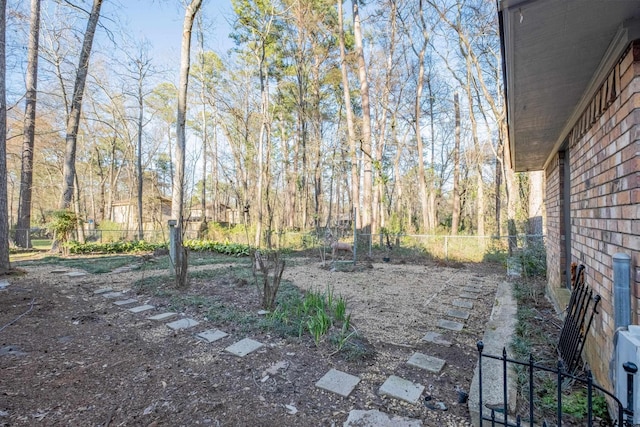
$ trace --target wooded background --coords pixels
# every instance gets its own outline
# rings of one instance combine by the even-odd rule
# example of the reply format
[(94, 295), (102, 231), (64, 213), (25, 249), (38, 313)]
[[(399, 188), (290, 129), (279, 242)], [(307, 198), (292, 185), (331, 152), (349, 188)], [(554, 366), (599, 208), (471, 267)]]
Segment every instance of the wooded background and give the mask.
[[(169, 70), (153, 58), (153, 41), (131, 36), (120, 12), (100, 15), (102, 0), (80, 1), (33, 0), (7, 3), (7, 116), (6, 149), (8, 221), (17, 244), (28, 247), (29, 241), (20, 238), (20, 230), (46, 225), (55, 210), (70, 209), (86, 224), (134, 230), (136, 238), (145, 238), (144, 231), (165, 227), (177, 185), (182, 192), (184, 225), (206, 233), (206, 223), (248, 224), (255, 246), (264, 245), (266, 234), (289, 230), (350, 228), (355, 211), (357, 228), (372, 233), (397, 233), (499, 235), (542, 231), (526, 229), (528, 218), (541, 218), (542, 174), (515, 174), (511, 168), (507, 138), (496, 3), (492, 0), (352, 0), (233, 0), (232, 37), (236, 46), (225, 52), (212, 50), (213, 21), (195, 6), (185, 121), (184, 180), (175, 177), (179, 159), (178, 59)], [(31, 68), (34, 30), (37, 67)], [(97, 41), (87, 44), (93, 20)], [(201, 1), (193, 0), (188, 5), (174, 0), (184, 11)], [(79, 86), (83, 71), (87, 74), (85, 88)]]

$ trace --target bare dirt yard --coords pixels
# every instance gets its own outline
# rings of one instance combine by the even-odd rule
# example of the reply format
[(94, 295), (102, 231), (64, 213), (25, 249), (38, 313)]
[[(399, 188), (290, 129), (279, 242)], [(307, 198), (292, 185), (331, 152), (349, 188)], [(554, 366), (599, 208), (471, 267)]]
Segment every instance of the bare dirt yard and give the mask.
[[(98, 256), (55, 263), (36, 261), (19, 265), (27, 274), (0, 279), (10, 282), (0, 293), (0, 426), (342, 426), (352, 409), (377, 409), (385, 413), (418, 419), (426, 426), (465, 426), (469, 423), (467, 405), (457, 403), (460, 389), (468, 391), (477, 359), (476, 342), (482, 338), (484, 325), (490, 314), (498, 282), (507, 279), (500, 265), (453, 264), (437, 263), (426, 258), (396, 259), (392, 263), (366, 262), (344, 271), (331, 271), (315, 257), (288, 256), (281, 295), (313, 290), (345, 298), (351, 318), (349, 346), (340, 347), (329, 334), (316, 343), (309, 333), (297, 334), (269, 322), (269, 315), (259, 314), (261, 307), (248, 260), (208, 254), (200, 256), (190, 268), (190, 287), (178, 292), (162, 266), (166, 259), (125, 258), (122, 263), (137, 267), (73, 277), (66, 274), (103, 262)], [(426, 387), (418, 403), (409, 403), (379, 394), (380, 385), (392, 374)], [(354, 375), (362, 380), (347, 398), (314, 386), (332, 368)], [(125, 292), (126, 297), (156, 307), (152, 310), (135, 314), (94, 291), (107, 287)], [(454, 301), (470, 286), (480, 290), (466, 321), (446, 316)], [(193, 328), (175, 331), (149, 317), (169, 310), (201, 322)], [(441, 372), (435, 373), (409, 366), (406, 362), (416, 351), (447, 361)], [(264, 344), (262, 348), (241, 358), (224, 349), (247, 336)], [(211, 343), (195, 338), (195, 334), (211, 329), (223, 330), (229, 336)], [(437, 327), (439, 319), (458, 320), (466, 325), (459, 333)], [(428, 331), (440, 332), (452, 346), (443, 346), (422, 340)], [(425, 397), (446, 404), (447, 410), (429, 409), (425, 404)]]

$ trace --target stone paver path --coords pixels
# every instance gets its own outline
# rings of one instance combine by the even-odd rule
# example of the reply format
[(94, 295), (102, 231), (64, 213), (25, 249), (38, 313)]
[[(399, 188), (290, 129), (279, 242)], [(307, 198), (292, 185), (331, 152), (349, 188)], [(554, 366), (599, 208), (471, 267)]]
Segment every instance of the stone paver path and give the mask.
[(190, 318), (185, 318), (178, 320), (167, 324), (168, 327), (174, 330), (178, 330), (187, 329), (198, 325), (200, 322)]
[(228, 334), (222, 331), (215, 329), (217, 330), (209, 330), (196, 334), (196, 338), (197, 337), (209, 343), (219, 340), (228, 336)]
[(379, 390), (379, 394), (399, 399), (411, 403), (416, 403), (420, 397), (425, 388), (425, 387), (394, 375), (392, 375), (382, 385)]
[(158, 321), (163, 321), (168, 320), (177, 316), (177, 313), (173, 312), (164, 312), (166, 313), (161, 313), (150, 317), (148, 318), (149, 320)]
[(137, 306), (129, 309), (127, 310), (133, 313), (139, 313), (150, 310), (156, 308), (152, 305), (146, 304), (145, 305)]
[(446, 312), (446, 315), (452, 317), (465, 320), (469, 319), (471, 313), (465, 310), (453, 309), (451, 309)]
[[(421, 420), (396, 416), (373, 410), (361, 410), (353, 409), (349, 415), (344, 427), (415, 427), (423, 425)], [(426, 388), (422, 385), (391, 374), (378, 389), (378, 394), (413, 404), (417, 404)], [(346, 398), (361, 384), (361, 379), (357, 376), (335, 369), (331, 369), (315, 383), (316, 387)], [(451, 302), (452, 307), (443, 309), (441, 314), (464, 321), (469, 319), (474, 305), (473, 300), (477, 300), (482, 292), (482, 283), (475, 282), (458, 289), (458, 297)], [(416, 351), (405, 363), (410, 366), (436, 374), (440, 374), (446, 366), (446, 360)], [(264, 344), (250, 338), (245, 338), (228, 346), (223, 350), (242, 358), (266, 346)], [(209, 329), (192, 335), (198, 340), (208, 343), (213, 343), (229, 336), (226, 332), (216, 329)], [(452, 346), (451, 338), (435, 331), (429, 331), (421, 338), (424, 343), (448, 347)], [(152, 305), (144, 304), (129, 308), (124, 307), (140, 302), (135, 298), (117, 300), (113, 303), (133, 313), (141, 313), (156, 308)], [(185, 330), (200, 325), (199, 321), (189, 318), (183, 318), (166, 324), (168, 328), (177, 331)], [(465, 323), (444, 319), (438, 319), (437, 326), (446, 330), (448, 334), (459, 332), (465, 327)], [(127, 290), (117, 291), (107, 286), (92, 293), (110, 299), (126, 297)], [(153, 321), (162, 322), (178, 316), (176, 312), (163, 312), (146, 318)], [(114, 274), (131, 270), (140, 266), (126, 266), (113, 271)], [(73, 277), (87, 274), (82, 272), (69, 272), (59, 271)], [(430, 297), (429, 301), (433, 300), (444, 287)], [(275, 365), (277, 373), (279, 364), (288, 362), (279, 362)]]
[(444, 329), (450, 330), (453, 331), (458, 332), (462, 330), (465, 324), (457, 322), (444, 319), (439, 319), (438, 322), (438, 326)]
[(443, 338), (442, 334), (433, 331), (429, 331), (422, 339), (422, 340), (444, 346), (449, 347), (453, 344), (449, 341)]
[(66, 276), (71, 277), (73, 277), (72, 278), (85, 276), (89, 273), (78, 271), (73, 271), (75, 272), (71, 272), (65, 273)]
[(246, 338), (242, 340), (233, 344), (224, 350), (228, 352), (240, 357), (243, 357), (255, 351), (264, 346), (264, 344), (249, 338)]
[(328, 373), (323, 376), (320, 380), (315, 383), (316, 387), (338, 394), (344, 397), (348, 397), (349, 395), (355, 388), (360, 381), (359, 377), (334, 369), (331, 369)]
[(476, 293), (468, 292), (464, 291), (466, 292), (461, 292), (459, 296), (461, 297), (459, 298), (471, 299), (475, 300), (478, 299), (478, 294)]
[(445, 360), (441, 359), (418, 352), (415, 352), (407, 362), (408, 365), (412, 366), (432, 372), (436, 373), (440, 373), (444, 366), (446, 362)]
[(473, 302), (471, 301), (460, 299), (454, 299), (452, 303), (453, 306), (466, 309), (472, 309), (473, 307)]
[(110, 292), (104, 293), (101, 295), (105, 298), (111, 299), (122, 298), (126, 296), (126, 295), (119, 291), (113, 291), (115, 292)]
[(131, 299), (121, 300), (115, 301), (114, 304), (118, 306), (131, 305), (129, 304), (137, 303), (138, 301), (138, 300), (134, 298), (129, 298)]

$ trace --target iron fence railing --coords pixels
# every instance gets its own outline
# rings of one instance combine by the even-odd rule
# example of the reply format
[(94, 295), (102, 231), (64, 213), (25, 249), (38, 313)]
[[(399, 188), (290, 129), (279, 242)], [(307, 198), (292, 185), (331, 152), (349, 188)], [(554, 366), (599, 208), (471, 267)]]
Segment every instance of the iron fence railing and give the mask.
[[(611, 402), (612, 413), (610, 415), (613, 419), (614, 426), (629, 427), (633, 426), (634, 390), (634, 376), (637, 371), (637, 366), (631, 362), (624, 363), (624, 368), (627, 373), (627, 408), (625, 408), (617, 397), (595, 383), (590, 371), (586, 371), (586, 377), (578, 376), (567, 372), (561, 360), (555, 369), (535, 363), (531, 354), (528, 361), (521, 361), (508, 358), (505, 347), (501, 356), (492, 355), (484, 353), (484, 345), (481, 340), (477, 345), (479, 356), (478, 372), (479, 376), (479, 426), (504, 426), (515, 427), (526, 426), (562, 426), (563, 418), (563, 386), (568, 381), (585, 387), (587, 400), (586, 415), (582, 425), (590, 427), (597, 421), (594, 412), (594, 398), (597, 392), (603, 395)], [(555, 424), (551, 424), (537, 413), (536, 403), (536, 385), (534, 378), (541, 372), (546, 372), (554, 375), (556, 387), (556, 403)], [(526, 375), (528, 382), (526, 393), (528, 400), (528, 410), (526, 415), (509, 413), (510, 402), (508, 401), (507, 384), (508, 371), (511, 366), (519, 366), (526, 370)], [(486, 408), (483, 399), (483, 361), (486, 359), (498, 360), (502, 365), (502, 402), (498, 405)]]

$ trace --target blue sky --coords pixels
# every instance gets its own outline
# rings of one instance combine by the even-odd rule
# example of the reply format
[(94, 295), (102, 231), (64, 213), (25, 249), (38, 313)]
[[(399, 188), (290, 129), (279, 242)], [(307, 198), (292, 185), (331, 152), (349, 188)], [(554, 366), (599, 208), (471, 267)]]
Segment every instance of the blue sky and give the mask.
[[(158, 62), (169, 63), (179, 60), (180, 43), (185, 9), (180, 0), (124, 0), (120, 14), (129, 24), (128, 29), (135, 38), (146, 38), (152, 43)], [(200, 13), (204, 12), (204, 23), (206, 48), (211, 49), (221, 54), (234, 45), (228, 37), (231, 29), (229, 22), (232, 16), (232, 8), (229, 0), (204, 0)], [(192, 45), (196, 43), (195, 32), (193, 33)], [(109, 8), (109, 3), (105, 1), (105, 6)]]

